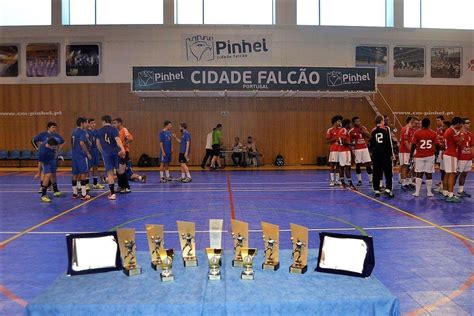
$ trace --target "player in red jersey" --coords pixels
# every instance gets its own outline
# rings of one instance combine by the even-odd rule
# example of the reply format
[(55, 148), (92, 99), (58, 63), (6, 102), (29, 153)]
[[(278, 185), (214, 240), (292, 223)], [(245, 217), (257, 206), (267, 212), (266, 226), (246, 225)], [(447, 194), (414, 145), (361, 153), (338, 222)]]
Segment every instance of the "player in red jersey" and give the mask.
[(418, 119), (410, 116), (406, 119), (407, 124), (401, 129), (400, 144), (399, 157), (400, 167), (401, 181), (402, 189), (406, 190), (409, 189), (412, 184), (409, 177), (408, 178), (410, 166), (410, 156), (411, 140), (415, 131), (414, 126), (416, 126), (418, 122)]
[(438, 154), (438, 158), (437, 160), (439, 164), (440, 173), (441, 177), (438, 190), (441, 194), (443, 191), (443, 182), (445, 175), (443, 160), (443, 152), (445, 148), (444, 133), (451, 125), (450, 121), (445, 120), (443, 123), (442, 129), (440, 131), (438, 135), (438, 139), (440, 143), (440, 149)]
[(328, 144), (330, 144), (329, 151), (330, 151), (329, 155), (330, 173), (330, 186), (334, 186), (339, 180), (338, 154), (339, 150), (338, 134), (341, 127), (341, 123), (344, 118), (340, 115), (336, 115), (331, 119), (332, 127), (327, 130), (325, 138)]
[[(443, 127), (444, 117), (445, 116), (440, 115), (436, 117), (436, 126), (437, 124), (436, 133), (437, 133), (440, 144), (442, 144), (442, 140), (441, 139), (444, 133)], [(440, 150), (435, 153), (436, 158), (436, 162), (440, 167), (440, 171), (441, 169), (440, 156), (442, 156), (442, 154), (441, 150)], [(440, 186), (442, 182), (442, 179), (441, 182), (438, 183), (438, 186)]]
[(358, 180), (357, 186), (362, 185), (361, 165), (365, 165), (369, 180), (369, 184), (372, 184), (372, 168), (371, 166), (372, 162), (369, 151), (367, 145), (367, 141), (371, 136), (366, 127), (361, 125), (360, 118), (358, 117), (352, 117), (353, 128), (349, 130), (349, 134), (351, 142), (354, 146), (354, 152), (356, 168), (356, 173)]
[(468, 174), (472, 168), (472, 154), (473, 140), (472, 133), (469, 131), (471, 122), (469, 118), (463, 118), (464, 122), (464, 125), (461, 131), (462, 136), (463, 140), (460, 144), (459, 148), (458, 165), (458, 173), (459, 179), (458, 196), (463, 197), (471, 197), (471, 194), (464, 191), (464, 185)]
[(344, 174), (348, 184), (351, 189), (355, 189), (355, 188), (352, 182), (351, 173), (351, 166), (350, 135), (349, 136), (350, 122), (352, 122), (348, 119), (344, 119), (341, 124), (342, 124), (342, 128), (340, 128), (338, 134), (339, 148), (339, 152), (338, 159), (340, 167), (339, 172), (340, 173), (341, 185), (342, 187), (346, 187), (346, 183), (344, 179)]
[(445, 145), (445, 149), (443, 153), (443, 163), (446, 174), (443, 181), (443, 194), (446, 198), (446, 202), (459, 203), (460, 201), (459, 197), (454, 196), (454, 187), (456, 178), (458, 154), (459, 149), (458, 148), (460, 143), (464, 142), (464, 135), (461, 134), (461, 129), (463, 125), (464, 121), (459, 117), (454, 117), (451, 122), (451, 127), (446, 130), (444, 134)]
[(413, 136), (410, 157), (414, 156), (416, 179), (415, 178), (416, 186), (416, 190), (412, 195), (416, 197), (420, 196), (420, 192), (423, 176), (424, 173), (426, 177), (427, 196), (432, 198), (433, 194), (431, 190), (432, 186), (432, 174), (434, 173), (435, 155), (436, 150), (440, 145), (436, 132), (430, 129), (430, 121), (427, 117), (422, 120), (422, 128), (416, 131)]

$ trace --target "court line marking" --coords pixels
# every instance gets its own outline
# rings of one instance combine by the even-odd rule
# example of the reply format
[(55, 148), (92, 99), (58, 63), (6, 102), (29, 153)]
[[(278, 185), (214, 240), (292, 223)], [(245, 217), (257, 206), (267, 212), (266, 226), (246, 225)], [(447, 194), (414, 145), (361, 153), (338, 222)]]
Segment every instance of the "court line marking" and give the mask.
[(53, 221), (58, 218), (75, 210), (101, 197), (108, 193), (110, 191), (105, 191), (100, 194), (95, 197), (94, 197), (89, 200), (79, 204), (61, 213), (47, 219), (40, 223), (30, 227), (11, 237), (1, 242), (0, 243), (0, 249), (4, 248), (7, 244), (16, 239), (32, 231)]
[(236, 219), (234, 202), (232, 188), (231, 189), (230, 175), (227, 175), (227, 188), (229, 199), (230, 208), (231, 212), (231, 219), (235, 220)]
[(359, 191), (351, 190), (354, 193), (376, 202), (390, 208), (407, 216), (425, 223), (441, 230), (457, 238), (468, 241), (469, 242), (474, 243), (474, 240), (465, 236), (455, 232), (447, 228), (441, 226), (435, 223), (423, 218), (406, 211), (403, 210), (397, 207), (392, 205), (376, 199), (366, 194)]
[[(362, 227), (362, 229), (367, 230), (393, 230), (416, 229), (435, 229), (436, 227), (429, 225), (425, 226), (393, 226), (371, 227)], [(27, 234), (47, 235), (50, 234), (52, 235), (57, 234), (76, 234), (93, 233), (97, 233), (97, 231), (46, 231), (44, 232), (28, 232)], [(309, 228), (308, 231), (353, 231), (357, 229), (350, 227), (346, 228)], [(465, 228), (474, 227), (474, 224), (460, 224), (458, 225), (440, 225), (441, 227), (450, 228)], [(20, 232), (15, 231), (3, 231), (5, 232), (0, 232), (0, 234), (16, 234)], [(197, 230), (196, 233), (209, 233), (209, 230)], [(178, 233), (178, 231), (172, 230), (170, 231), (164, 231), (164, 233), (170, 234), (174, 233)], [(214, 230), (211, 232), (218, 232), (227, 233), (231, 231), (224, 230), (218, 231)], [(262, 232), (262, 230), (248, 230), (252, 233)], [(290, 232), (290, 229), (281, 229), (278, 231), (286, 232)], [(145, 234), (147, 231), (136, 231), (137, 234)]]
[(25, 300), (17, 296), (7, 288), (4, 285), (0, 284), (0, 293), (2, 294), (10, 300), (14, 302), (23, 307), (26, 307), (27, 303)]
[[(256, 189), (233, 189), (232, 192), (289, 192), (312, 191), (342, 191), (345, 189), (341, 188), (287, 188), (281, 187), (277, 189), (266, 188)], [(188, 188), (171, 188), (164, 190), (132, 190), (132, 193), (175, 193), (196, 192), (228, 192), (228, 189), (208, 188), (200, 188), (196, 189)], [(33, 190), (26, 191), (24, 190), (0, 190), (0, 193), (37, 193), (37, 191)]]

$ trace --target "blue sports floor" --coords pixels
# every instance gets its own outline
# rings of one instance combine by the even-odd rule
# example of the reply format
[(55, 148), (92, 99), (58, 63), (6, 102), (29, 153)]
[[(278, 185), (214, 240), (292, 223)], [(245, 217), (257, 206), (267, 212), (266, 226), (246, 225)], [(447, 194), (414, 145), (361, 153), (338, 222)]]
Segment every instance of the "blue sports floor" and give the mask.
[[(262, 248), (260, 220), (280, 225), (280, 247), (290, 249), (290, 222), (310, 227), (310, 251), (317, 256), (319, 230), (358, 234), (365, 233), (374, 237), (376, 263), (374, 275), (399, 297), (403, 314), (462, 315), (474, 314), (474, 260), (474, 228), (472, 199), (464, 199), (460, 204), (447, 204), (437, 196), (427, 199), (423, 186), (421, 198), (414, 199), (409, 192), (401, 192), (397, 186), (395, 199), (382, 198), (374, 199), (367, 184), (361, 187), (359, 193), (349, 190), (329, 187), (327, 171), (245, 171), (193, 172), (193, 182), (188, 184), (176, 182), (161, 184), (157, 173), (149, 173), (147, 184), (132, 183), (132, 194), (118, 196), (116, 201), (107, 200), (105, 193), (92, 191), (94, 198), (87, 202), (71, 199), (69, 174), (63, 173), (59, 176), (59, 186), (67, 196), (53, 199), (51, 205), (39, 202), (38, 181), (32, 179), (33, 172), (0, 172), (0, 315), (22, 315), (26, 303), (45, 290), (51, 282), (66, 271), (66, 244), (64, 235), (69, 232), (87, 232), (111, 230), (120, 227), (136, 228), (137, 232), (138, 251), (146, 251), (145, 224), (165, 224), (165, 242), (168, 247), (178, 248), (176, 220), (195, 221), (197, 230), (197, 247), (201, 250), (209, 245), (208, 228), (209, 218), (224, 218), (224, 243), (226, 249), (231, 249), (230, 222), (231, 217), (248, 222), (251, 230), (250, 246)], [(468, 179), (465, 191), (474, 193), (474, 178)], [(309, 262), (309, 269), (313, 269), (317, 262)]]

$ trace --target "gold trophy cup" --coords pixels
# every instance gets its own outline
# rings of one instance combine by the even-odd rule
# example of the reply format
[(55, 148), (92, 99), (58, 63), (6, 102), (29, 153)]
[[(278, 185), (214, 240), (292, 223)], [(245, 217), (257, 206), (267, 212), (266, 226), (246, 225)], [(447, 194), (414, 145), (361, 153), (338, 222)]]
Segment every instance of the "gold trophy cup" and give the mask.
[(243, 260), (243, 265), (244, 269), (241, 274), (241, 279), (246, 280), (254, 280), (255, 278), (255, 273), (253, 269), (253, 260), (257, 253), (257, 249), (255, 248), (242, 248), (241, 251), (242, 256)]
[(174, 280), (174, 276), (171, 270), (174, 256), (174, 250), (172, 249), (162, 249), (159, 251), (159, 255), (161, 260), (161, 264), (162, 270), (160, 274), (161, 281), (164, 282), (172, 281)]
[(220, 280), (221, 278), (221, 273), (220, 269), (221, 263), (222, 249), (208, 248), (206, 248), (206, 254), (208, 258), (209, 264), (208, 280)]

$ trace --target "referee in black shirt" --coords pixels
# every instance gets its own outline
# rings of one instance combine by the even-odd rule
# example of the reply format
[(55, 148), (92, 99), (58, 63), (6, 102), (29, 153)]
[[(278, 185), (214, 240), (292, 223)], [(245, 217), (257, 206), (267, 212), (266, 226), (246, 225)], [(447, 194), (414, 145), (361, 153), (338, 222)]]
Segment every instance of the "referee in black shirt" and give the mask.
[(394, 157), (393, 146), (390, 128), (386, 126), (383, 116), (378, 115), (375, 119), (376, 127), (372, 130), (369, 148), (372, 154), (373, 166), (373, 188), (375, 192), (375, 196), (378, 197), (381, 195), (380, 188), (380, 184), (383, 175), (385, 175), (386, 183), (386, 187), (385, 194), (390, 197), (394, 197), (394, 194), (392, 190), (392, 179), (393, 175), (392, 170), (392, 161)]

